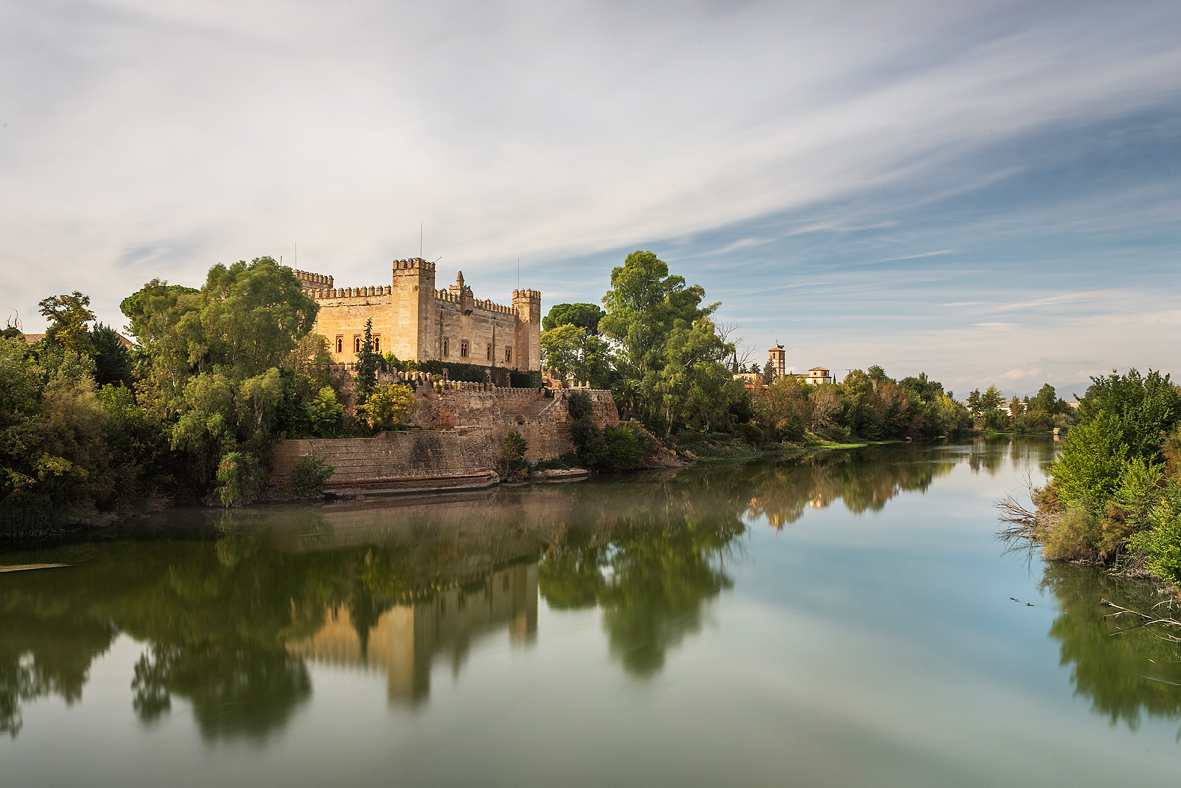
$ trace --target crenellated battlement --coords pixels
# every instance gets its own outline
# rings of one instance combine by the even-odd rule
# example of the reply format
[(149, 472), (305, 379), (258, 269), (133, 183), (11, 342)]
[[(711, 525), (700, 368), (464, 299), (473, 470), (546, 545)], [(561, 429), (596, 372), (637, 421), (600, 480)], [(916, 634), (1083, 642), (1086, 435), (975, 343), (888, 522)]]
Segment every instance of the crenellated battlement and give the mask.
[[(469, 303), (472, 308), (505, 315), (516, 315), (516, 308), (496, 303), (489, 299), (473, 299)], [(435, 290), (436, 301), (462, 305), (464, 300), (464, 296), (448, 289)]]
[(393, 261), (393, 270), (395, 275), (399, 275), (399, 271), (404, 275), (414, 272), (432, 273), (436, 272), (435, 263), (419, 258), (408, 258), (410, 259), (396, 260)]
[(514, 301), (523, 300), (540, 303), (542, 295), (540, 291), (529, 289), (513, 289), (513, 297)]
[(299, 279), (304, 290), (313, 290), (331, 288), (334, 281), (332, 276), (312, 272), (297, 270), (293, 269), (292, 273)]
[(344, 288), (328, 288), (316, 290), (310, 290), (309, 294), (314, 300), (319, 301), (333, 299), (359, 299), (380, 296), (391, 296), (393, 288), (389, 285), (383, 286), (354, 287)]

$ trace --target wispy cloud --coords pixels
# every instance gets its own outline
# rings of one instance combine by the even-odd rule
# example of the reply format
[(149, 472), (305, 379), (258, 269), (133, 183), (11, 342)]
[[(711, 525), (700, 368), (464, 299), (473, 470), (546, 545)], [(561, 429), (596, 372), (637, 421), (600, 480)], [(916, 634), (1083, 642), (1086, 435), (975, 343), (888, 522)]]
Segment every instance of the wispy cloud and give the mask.
[[(863, 363), (854, 346), (882, 362), (921, 357), (979, 377), (1021, 367), (1037, 341), (1068, 350), (1084, 308), (1109, 321), (1113, 365), (1140, 321), (1130, 294), (1151, 291), (1152, 260), (1176, 261), (1181, 176), (1152, 169), (1177, 138), (1181, 49), (1177, 4), (1141, 3), (1134, 14), (1108, 3), (1054, 4), (907, 2), (877, 3), (609, 4), (568, 2), (382, 3), (12, 0), (0, 12), (0, 223), (0, 307), (28, 313), (46, 293), (86, 289), (109, 321), (120, 298), (152, 276), (194, 283), (211, 263), (300, 250), (300, 264), (359, 284), (383, 280), (390, 259), (419, 253), (419, 221), (426, 223), (424, 252), (495, 298), (514, 284), (518, 254), (524, 279), (558, 299), (597, 300), (623, 252), (651, 247), (709, 288), (761, 343), (779, 330), (807, 332), (805, 347), (832, 365)], [(1018, 310), (1025, 344), (1009, 344), (972, 323), (1006, 322)], [(1157, 302), (1160, 363), (1174, 363), (1175, 327)], [(973, 336), (971, 354), (944, 349), (948, 329)], [(1064, 355), (1046, 374), (1069, 376), (1087, 365)]]

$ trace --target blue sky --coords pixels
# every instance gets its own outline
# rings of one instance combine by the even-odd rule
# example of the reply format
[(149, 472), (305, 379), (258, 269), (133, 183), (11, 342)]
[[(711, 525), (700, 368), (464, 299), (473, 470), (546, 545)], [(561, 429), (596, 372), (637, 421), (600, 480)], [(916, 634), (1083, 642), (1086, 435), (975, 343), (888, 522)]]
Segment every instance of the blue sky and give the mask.
[(210, 264), (270, 254), (324, 272), (345, 286), (386, 282), (390, 259), (418, 254), (419, 221), (426, 223), (424, 251), (448, 281), (459, 267), (480, 296), (505, 301), (517, 280), (543, 290), (545, 302), (598, 299), (627, 251), (651, 248), (689, 281), (701, 283), (759, 360), (775, 339), (788, 346), (788, 365), (843, 370), (879, 363), (896, 377), (924, 370), (960, 394), (993, 383), (1010, 393), (1033, 393), (1043, 381), (1081, 395), (1089, 375), (1130, 366), (1177, 369), (1181, 327), (1178, 300), (1181, 210), (1181, 4), (992, 2), (578, 3), (193, 2), (0, 0), (0, 311), (18, 311), (28, 330), (40, 330), (36, 301), (74, 288), (90, 293), (102, 319), (121, 325), (117, 301), (152, 277), (198, 285)]

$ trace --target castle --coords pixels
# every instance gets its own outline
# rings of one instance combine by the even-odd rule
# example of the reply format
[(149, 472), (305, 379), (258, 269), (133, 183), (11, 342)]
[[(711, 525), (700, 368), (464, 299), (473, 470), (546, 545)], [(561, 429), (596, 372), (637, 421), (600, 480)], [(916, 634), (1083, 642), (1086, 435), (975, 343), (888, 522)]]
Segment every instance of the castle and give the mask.
[(352, 363), (360, 349), (367, 319), (372, 321), (372, 332), (377, 353), (391, 352), (401, 360), (454, 362), (523, 371), (540, 370), (541, 292), (527, 289), (513, 290), (512, 307), (476, 298), (459, 271), (456, 282), (445, 289), (435, 290), (435, 264), (419, 258), (393, 261), (391, 285), (336, 288), (332, 276), (302, 271), (293, 272), (320, 308), (313, 330), (326, 338), (335, 363)]

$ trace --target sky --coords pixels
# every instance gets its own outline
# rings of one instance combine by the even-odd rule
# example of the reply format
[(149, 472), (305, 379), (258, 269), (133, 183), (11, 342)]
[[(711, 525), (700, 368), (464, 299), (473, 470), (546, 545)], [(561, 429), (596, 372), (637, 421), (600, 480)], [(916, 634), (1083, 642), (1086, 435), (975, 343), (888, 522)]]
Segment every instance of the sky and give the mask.
[(391, 260), (420, 255), (435, 261), (441, 288), (461, 269), (478, 296), (508, 303), (516, 283), (543, 291), (543, 307), (566, 301), (598, 302), (628, 252), (649, 249), (690, 282), (700, 284), (758, 363), (780, 341), (793, 369), (827, 366), (837, 374), (878, 363), (895, 378), (925, 371), (962, 397), (972, 388), (996, 385), (1008, 394), (1034, 394), (1043, 382), (1082, 395), (1090, 376), (1132, 367), (1179, 371), (1181, 362), (1181, 2), (561, 2), (219, 2), (215, 0), (0, 0), (0, 313), (18, 316), (27, 332), (44, 330), (36, 303), (47, 295), (82, 290), (103, 322), (123, 326), (118, 301), (154, 277), (199, 287), (210, 265), (270, 255), (352, 286), (389, 283)]

